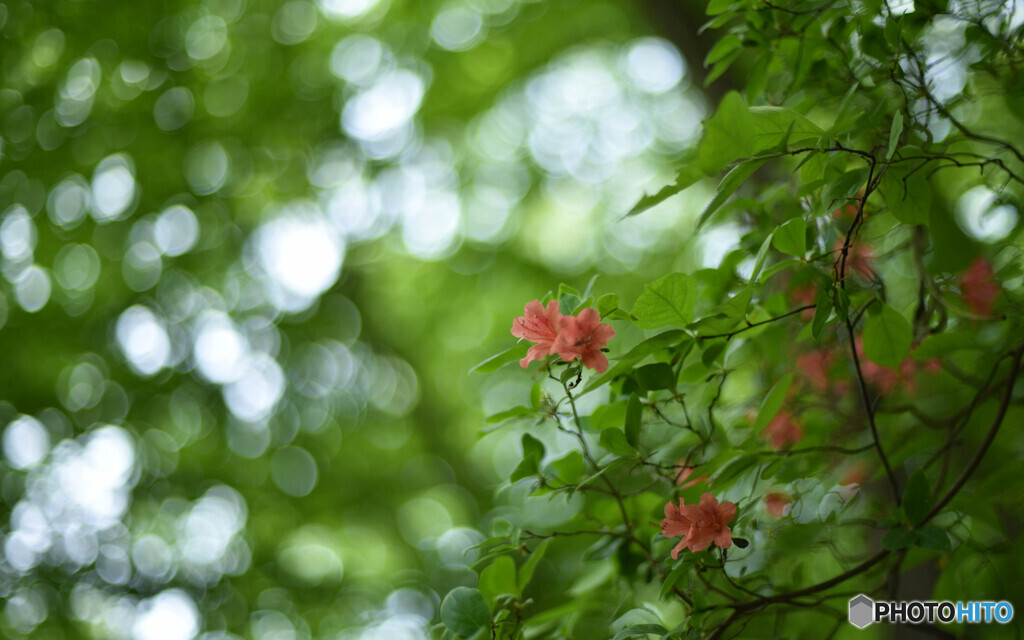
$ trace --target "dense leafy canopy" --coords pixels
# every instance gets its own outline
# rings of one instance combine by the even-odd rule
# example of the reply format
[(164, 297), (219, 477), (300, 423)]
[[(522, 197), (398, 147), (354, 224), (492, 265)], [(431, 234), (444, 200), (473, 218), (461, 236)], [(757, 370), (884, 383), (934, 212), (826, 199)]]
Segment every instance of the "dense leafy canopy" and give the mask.
[[(1021, 397), (1024, 162), (1024, 5), (984, 0), (850, 3), (825, 0), (600, 1), (204, 0), (157, 3), (10, 0), (0, 5), (0, 313), (1, 465), (0, 632), (11, 637), (171, 640), (250, 638), (822, 637), (864, 633), (845, 623), (849, 596), (1020, 601)], [(557, 303), (559, 341), (531, 353), (508, 330), (530, 301)], [(1012, 625), (983, 629), (1014, 638)]]

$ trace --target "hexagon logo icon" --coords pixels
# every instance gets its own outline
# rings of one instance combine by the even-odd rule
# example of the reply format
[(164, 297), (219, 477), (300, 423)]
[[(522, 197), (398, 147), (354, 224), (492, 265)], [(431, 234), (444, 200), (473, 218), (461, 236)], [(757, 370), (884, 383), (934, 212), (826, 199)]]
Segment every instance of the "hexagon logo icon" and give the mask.
[(860, 629), (864, 628), (873, 622), (874, 603), (870, 598), (865, 595), (861, 594), (856, 596), (849, 601), (849, 622)]

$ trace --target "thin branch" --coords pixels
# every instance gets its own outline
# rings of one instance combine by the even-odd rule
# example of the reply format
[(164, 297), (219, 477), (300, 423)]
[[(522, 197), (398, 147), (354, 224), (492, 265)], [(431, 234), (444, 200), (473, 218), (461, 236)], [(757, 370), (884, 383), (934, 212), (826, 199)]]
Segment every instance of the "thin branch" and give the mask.
[(782, 314), (765, 320), (753, 323), (747, 322), (745, 327), (730, 332), (696, 336), (697, 340), (723, 338), (730, 339), (734, 336), (754, 328), (780, 320), (797, 314), (810, 309), (815, 309), (816, 305), (805, 305)]
[(863, 403), (868, 420), (869, 426), (874, 444), (886, 472), (895, 504), (899, 506), (901, 502), (901, 493), (899, 484), (882, 446), (876, 425), (874, 408), (869, 398), (867, 384), (864, 377), (856, 347), (853, 326), (848, 319), (846, 325), (850, 343), (850, 347)]
[(940, 512), (956, 495), (980, 464), (981, 460), (996, 437), (1010, 405), (1016, 380), (1020, 371), (1021, 358), (1024, 353), (1024, 342), (1011, 353), (1012, 365), (1003, 396), (996, 416), (984, 440), (978, 450), (953, 484), (942, 497), (938, 499), (923, 521), (928, 521)]

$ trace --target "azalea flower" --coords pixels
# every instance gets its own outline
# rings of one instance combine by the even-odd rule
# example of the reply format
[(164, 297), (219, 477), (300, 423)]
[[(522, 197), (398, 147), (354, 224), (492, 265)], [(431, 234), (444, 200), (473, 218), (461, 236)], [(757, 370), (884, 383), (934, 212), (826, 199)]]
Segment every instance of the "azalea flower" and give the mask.
[(520, 360), (521, 367), (526, 368), (531, 360), (542, 360), (552, 352), (552, 346), (558, 337), (560, 324), (563, 317), (556, 301), (549, 302), (546, 308), (542, 307), (538, 299), (525, 304), (524, 317), (517, 317), (514, 321), (511, 331), (512, 335), (537, 343), (528, 350), (526, 357)]
[(609, 363), (607, 358), (601, 349), (615, 334), (611, 326), (600, 322), (600, 316), (594, 308), (585, 308), (576, 316), (563, 316), (560, 321), (558, 337), (550, 351), (556, 353), (565, 361), (570, 362), (578, 357), (582, 359), (584, 366), (593, 369), (598, 373), (606, 372)]
[(829, 387), (829, 372), (834, 359), (834, 354), (826, 348), (819, 348), (802, 354), (797, 358), (796, 369), (808, 382), (815, 391), (826, 392)]
[(908, 354), (901, 363), (898, 370), (876, 364), (866, 358), (863, 349), (862, 337), (858, 336), (854, 343), (857, 352), (862, 374), (865, 380), (875, 386), (881, 394), (888, 394), (899, 386), (903, 386), (909, 392), (914, 393), (917, 388), (917, 375), (920, 370), (933, 375), (942, 371), (941, 362), (937, 359), (928, 359), (920, 362)]
[(686, 489), (696, 485), (707, 480), (707, 475), (701, 475), (693, 479), (689, 479), (695, 470), (693, 467), (683, 467), (675, 480), (675, 484), (681, 488), (679, 489)]
[(762, 434), (762, 438), (770, 440), (772, 447), (777, 450), (781, 450), (789, 445), (798, 443), (804, 436), (804, 431), (801, 425), (786, 411), (780, 411), (765, 428)]
[[(861, 241), (851, 245), (848, 252), (846, 260), (846, 274), (854, 273), (865, 280), (873, 280), (875, 277), (875, 273), (871, 263), (874, 260), (873, 249), (868, 243)], [(835, 245), (835, 249), (841, 252), (844, 244), (844, 239), (839, 239)]]
[(769, 493), (764, 496), (764, 504), (766, 512), (775, 519), (780, 519), (785, 516), (792, 499), (787, 495), (779, 493)]
[[(790, 299), (795, 303), (804, 306), (815, 304), (818, 292), (816, 283), (812, 282), (800, 286), (793, 289), (789, 294)], [(815, 309), (803, 309), (800, 314), (801, 320), (805, 321), (809, 321), (813, 320), (815, 313)]]
[(961, 297), (975, 315), (984, 316), (993, 316), (993, 303), (1000, 293), (1000, 285), (993, 277), (993, 272), (991, 266), (985, 258), (979, 256), (960, 277)]
[(684, 536), (671, 553), (672, 558), (676, 559), (680, 551), (687, 548), (692, 552), (700, 552), (713, 543), (724, 550), (732, 546), (732, 533), (728, 526), (735, 516), (737, 506), (731, 502), (720, 503), (709, 493), (704, 493), (701, 497), (698, 505), (685, 505), (682, 498), (678, 507), (670, 501), (665, 506), (666, 518), (661, 521), (662, 535), (666, 537)]

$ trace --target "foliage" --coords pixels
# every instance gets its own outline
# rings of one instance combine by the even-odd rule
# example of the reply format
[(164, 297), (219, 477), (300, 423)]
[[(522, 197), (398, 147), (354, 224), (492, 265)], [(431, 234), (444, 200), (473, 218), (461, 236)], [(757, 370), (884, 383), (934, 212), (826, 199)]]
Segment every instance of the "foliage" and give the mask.
[[(854, 3), (831, 0), (596, 1), (212, 0), (153, 3), (10, 0), (0, 5), (0, 329), (3, 447), (0, 635), (180, 640), (248, 638), (822, 637), (846, 635), (845, 602), (853, 594), (1020, 601), (1020, 401), (1022, 247), (1024, 56), (1019, 2)], [(514, 317), (532, 299), (555, 302), (564, 316), (599, 317), (616, 332), (603, 350), (564, 343), (522, 369), (528, 347), (508, 333)], [(666, 503), (694, 505), (706, 494), (737, 507), (729, 546), (670, 554), (680, 538), (660, 535)]]
[[(1003, 472), (1020, 453), (1020, 401), (1014, 394), (1024, 350), (1021, 304), (1020, 237), (1014, 222), (986, 238), (967, 221), (985, 219), (987, 209), (966, 210), (972, 193), (993, 193), (992, 203), (1021, 206), (1023, 157), (1014, 137), (1024, 124), (1012, 98), (1019, 83), (1021, 25), (996, 5), (917, 3), (910, 12), (876, 1), (855, 14), (846, 2), (711, 2), (718, 42), (707, 56), (711, 81), (731, 65), (743, 65), (739, 90), (726, 93), (706, 125), (695, 153), (678, 168), (676, 183), (640, 200), (631, 215), (644, 215), (700, 179), (726, 172), (697, 226), (731, 217), (743, 231), (736, 248), (715, 269), (665, 275), (646, 285), (631, 307), (601, 310), (622, 337), (611, 343), (612, 369), (574, 389), (578, 363), (567, 364), (554, 353), (531, 372), (543, 397), (521, 412), (501, 414), (507, 429), (523, 429), (523, 460), (497, 495), (529, 493), (562, 505), (563, 514), (545, 520), (527, 512), (483, 543), (482, 573), (551, 541), (549, 576), (560, 588), (491, 596), (493, 638), (602, 636), (679, 638), (760, 637), (820, 637), (844, 632), (846, 599), (859, 592), (897, 599), (902, 573), (930, 563), (938, 576), (912, 587), (935, 598), (970, 599), (983, 592), (1008, 600), (1020, 593), (1010, 577), (1020, 568), (1014, 510), (1022, 485)], [(667, 503), (694, 504), (702, 494), (737, 503), (730, 544), (668, 558), (677, 537), (661, 535), (655, 525)], [(971, 301), (980, 284), (964, 274), (969, 263), (994, 265), (982, 285), (994, 307)], [(976, 573), (978, 557), (987, 557), (985, 572)], [(662, 528), (680, 513), (674, 506)]]

